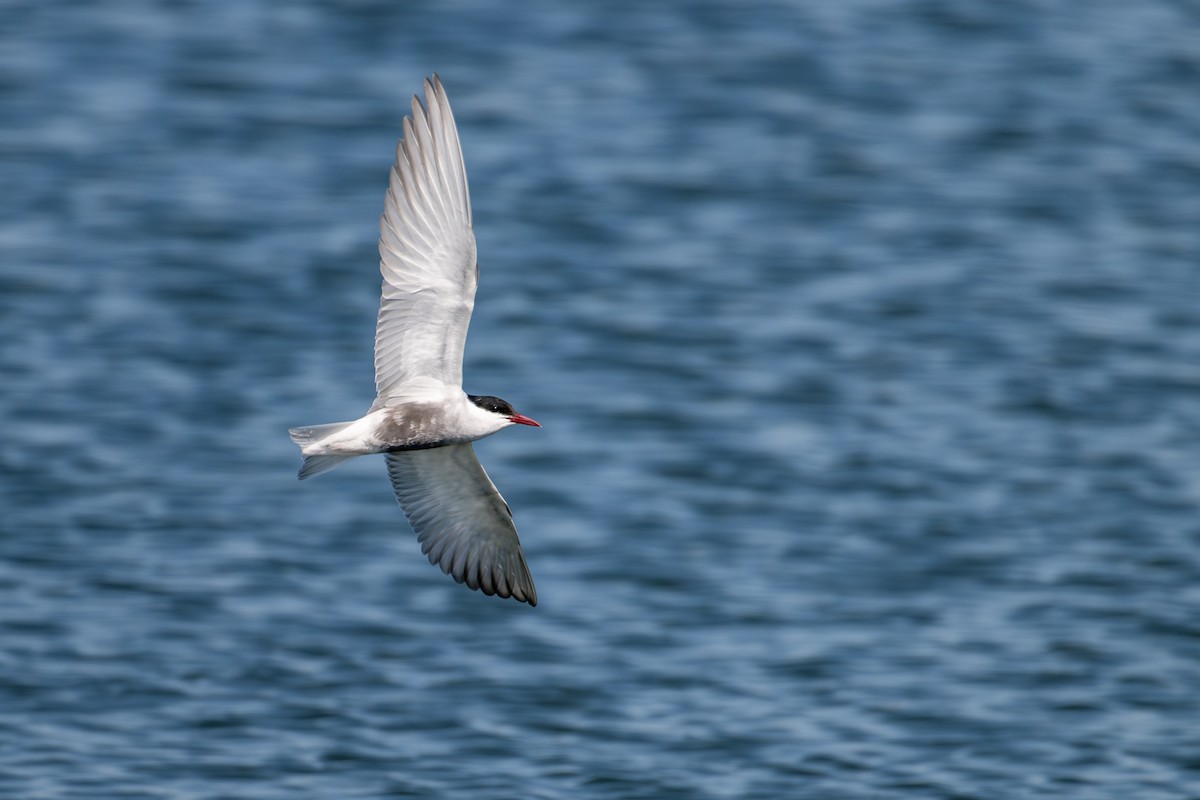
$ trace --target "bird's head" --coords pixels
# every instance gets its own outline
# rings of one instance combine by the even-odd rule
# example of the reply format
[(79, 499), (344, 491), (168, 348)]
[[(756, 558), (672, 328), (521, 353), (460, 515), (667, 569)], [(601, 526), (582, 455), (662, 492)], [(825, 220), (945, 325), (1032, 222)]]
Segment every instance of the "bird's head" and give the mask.
[(492, 396), (480, 396), (468, 395), (469, 400), (477, 407), (506, 418), (511, 423), (540, 427), (540, 424), (533, 419), (517, 413), (511, 404), (500, 398)]

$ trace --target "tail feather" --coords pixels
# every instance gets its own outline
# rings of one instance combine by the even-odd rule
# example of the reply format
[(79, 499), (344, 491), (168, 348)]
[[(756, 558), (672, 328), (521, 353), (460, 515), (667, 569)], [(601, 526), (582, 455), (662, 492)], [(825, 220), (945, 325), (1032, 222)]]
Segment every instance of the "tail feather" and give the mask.
[[(293, 428), (289, 430), (290, 438), (304, 450), (316, 443), (351, 426), (353, 421)], [(315, 454), (304, 456), (304, 460), (298, 475), (301, 480), (330, 470), (347, 460), (356, 456), (356, 454)]]
[(295, 443), (303, 447), (349, 427), (354, 422), (341, 422), (326, 424), (300, 427), (289, 429), (289, 434)]
[(355, 457), (355, 455), (317, 455), (313, 456), (305, 456), (298, 476), (300, 480), (328, 471), (345, 461)]

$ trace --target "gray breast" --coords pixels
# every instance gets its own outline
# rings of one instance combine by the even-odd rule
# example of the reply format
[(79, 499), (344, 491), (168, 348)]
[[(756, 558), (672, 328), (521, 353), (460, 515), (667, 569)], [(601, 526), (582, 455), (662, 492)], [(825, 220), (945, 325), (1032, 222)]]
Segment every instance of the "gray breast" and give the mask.
[(385, 452), (426, 449), (448, 445), (458, 440), (446, 437), (447, 423), (444, 407), (428, 404), (407, 404), (391, 409), (376, 429), (376, 435), (379, 439)]

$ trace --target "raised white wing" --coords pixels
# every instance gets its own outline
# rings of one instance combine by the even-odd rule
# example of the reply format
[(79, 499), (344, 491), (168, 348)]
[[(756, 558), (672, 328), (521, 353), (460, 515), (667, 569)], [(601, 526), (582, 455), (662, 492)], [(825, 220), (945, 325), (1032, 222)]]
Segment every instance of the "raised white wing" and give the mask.
[(388, 471), (396, 496), (427, 557), (458, 582), (489, 595), (507, 596), (536, 606), (536, 591), (523, 554), (509, 508), (481, 466), (470, 442), (429, 449), (390, 453), (386, 456)]
[(380, 252), (383, 281), (375, 344), (376, 393), (385, 400), (397, 386), (417, 377), (432, 378), (451, 387), (461, 386), (463, 351), (477, 284), (476, 250), (465, 169), (454, 119), (439, 77), (424, 81), (426, 108), (413, 96), (411, 118), (406, 116), (381, 220)]

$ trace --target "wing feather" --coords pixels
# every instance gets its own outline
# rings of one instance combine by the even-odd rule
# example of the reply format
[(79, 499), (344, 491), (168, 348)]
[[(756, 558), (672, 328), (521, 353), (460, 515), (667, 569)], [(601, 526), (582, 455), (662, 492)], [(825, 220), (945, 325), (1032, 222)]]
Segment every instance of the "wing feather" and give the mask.
[(400, 387), (416, 378), (432, 378), (451, 387), (461, 386), (463, 352), (476, 289), (476, 249), (465, 168), (454, 119), (439, 77), (424, 83), (425, 103), (414, 95), (411, 116), (405, 118), (381, 218), (379, 248), (383, 280), (375, 346), (376, 387), (380, 399), (385, 399)]
[(389, 476), (397, 498), (427, 557), (458, 582), (489, 595), (507, 596), (536, 606), (536, 591), (523, 554), (509, 508), (480, 464), (470, 442), (429, 449), (389, 453), (386, 457)]

